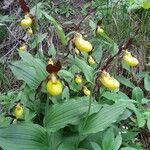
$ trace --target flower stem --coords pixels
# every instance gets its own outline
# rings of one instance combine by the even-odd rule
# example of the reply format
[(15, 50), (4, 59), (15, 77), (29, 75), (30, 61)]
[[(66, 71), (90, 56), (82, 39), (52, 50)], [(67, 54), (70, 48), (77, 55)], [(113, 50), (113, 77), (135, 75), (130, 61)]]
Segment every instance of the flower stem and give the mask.
[(49, 96), (47, 94), (47, 98), (45, 108), (45, 116), (47, 116), (49, 103)]

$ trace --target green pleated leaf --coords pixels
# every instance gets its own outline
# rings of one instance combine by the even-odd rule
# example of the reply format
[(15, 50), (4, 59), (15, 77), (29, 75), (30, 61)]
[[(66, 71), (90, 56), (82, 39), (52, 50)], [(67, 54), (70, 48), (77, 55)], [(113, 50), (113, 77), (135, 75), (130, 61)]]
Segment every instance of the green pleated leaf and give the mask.
[(63, 136), (62, 138), (62, 133), (60, 132), (56, 132), (54, 133), (50, 133), (49, 135), (49, 139), (50, 145), (49, 150), (58, 150), (58, 148), (60, 144), (61, 142), (62, 144)]
[(64, 32), (62, 28), (61, 27), (53, 17), (49, 15), (44, 11), (42, 11), (42, 13), (50, 22), (55, 28), (59, 37), (61, 41), (64, 46), (67, 44), (67, 40)]
[(98, 146), (98, 144), (94, 142), (90, 142), (93, 149), (94, 150), (102, 150), (100, 146), (99, 144)]
[[(61, 104), (56, 104), (49, 108), (47, 115), (46, 117), (45, 115), (45, 126), (48, 131), (54, 132), (64, 127), (69, 124), (76, 124), (83, 116), (83, 114), (88, 112), (89, 103), (89, 99), (88, 97), (84, 97), (82, 98), (78, 98), (75, 100), (73, 100), (67, 101)], [(99, 111), (100, 107), (98, 104), (93, 102), (91, 106), (91, 114)]]
[(89, 134), (94, 133), (105, 130), (108, 127), (113, 123), (117, 121), (118, 117), (124, 112), (125, 108), (126, 107), (122, 104), (115, 104), (111, 106), (106, 106), (103, 108), (97, 113), (90, 116), (89, 117), (87, 120), (86, 124), (83, 122), (81, 125), (80, 130), (81, 134)]
[(130, 147), (126, 147), (124, 148), (119, 149), (121, 150), (137, 150), (137, 149)]
[(144, 79), (144, 86), (146, 90), (150, 91), (150, 75), (146, 75), (146, 77)]
[[(30, 10), (32, 15), (37, 17), (35, 18), (39, 20), (40, 18), (41, 20), (42, 14), (42, 9), (44, 8), (44, 4), (41, 2), (40, 2), (35, 5), (34, 6), (31, 10)], [(37, 14), (37, 12), (38, 12), (38, 13)]]
[(22, 80), (26, 82), (30, 88), (35, 89), (37, 88), (40, 83), (40, 81), (38, 80), (35, 68), (28, 66), (22, 61), (18, 61), (16, 62), (15, 62), (9, 65), (13, 73), (16, 77), (18, 80)]
[(93, 83), (94, 77), (94, 69), (85, 62), (85, 60), (80, 59), (76, 57), (77, 58), (74, 58), (70, 57), (70, 61), (74, 63), (74, 65), (76, 65), (81, 71), (82, 72), (83, 72), (86, 79), (88, 81), (92, 83)]
[[(37, 48), (39, 44), (42, 43), (43, 40), (47, 37), (47, 33), (42, 33), (44, 34), (39, 34), (35, 35), (35, 37), (33, 38), (35, 38), (33, 42), (31, 43), (30, 44), (30, 48), (32, 49), (36, 49), (36, 46)], [(43, 57), (43, 50), (41, 46), (38, 51), (39, 51), (39, 54), (38, 55), (42, 57)]]
[(62, 100), (64, 100), (68, 101), (70, 97), (69, 90), (70, 89), (66, 86), (63, 91), (62, 94)]
[(130, 88), (135, 88), (135, 86), (131, 81), (130, 83), (129, 79), (125, 79), (127, 78), (121, 76), (117, 76), (116, 79), (122, 84)]
[(66, 81), (70, 82), (74, 77), (74, 75), (69, 71), (65, 70), (61, 70), (58, 72), (58, 76), (65, 79)]
[(114, 133), (112, 128), (109, 128), (105, 133), (103, 137), (102, 144), (102, 148), (105, 150), (113, 150), (114, 138)]
[(61, 143), (57, 150), (75, 150), (75, 146), (71, 144), (66, 143), (62, 143), (62, 145)]
[(89, 19), (89, 25), (93, 31), (96, 29), (96, 24), (93, 20)]
[(101, 33), (100, 32), (100, 36), (104, 38), (105, 40), (111, 44), (115, 43), (114, 42), (105, 32)]
[(26, 52), (19, 52), (19, 54), (23, 61), (24, 62), (28, 65), (26, 66), (30, 66), (34, 68), (35, 68), (36, 72), (36, 74), (37, 78), (41, 81), (46, 78), (47, 74), (48, 75), (46, 71), (46, 66), (40, 59), (36, 58), (35, 58), (29, 53), (25, 51)]
[(135, 87), (132, 92), (132, 99), (133, 99), (141, 103), (142, 99), (144, 98), (144, 94), (141, 88), (139, 87)]
[(56, 54), (56, 52), (57, 52), (53, 43), (51, 41), (51, 44), (49, 48), (48, 49), (48, 54), (53, 56), (51, 57), (54, 58), (55, 58)]
[(0, 147), (1, 147), (6, 150), (41, 150), (47, 150), (49, 149), (48, 140), (47, 134), (44, 128), (40, 127), (39, 125), (33, 124), (18, 124), (14, 125), (11, 125), (5, 128), (0, 128)]
[(122, 137), (120, 133), (116, 136), (114, 143), (114, 150), (119, 150), (120, 147), (122, 143)]
[(115, 43), (112, 44), (113, 48), (113, 54), (116, 54), (119, 50), (119, 48), (117, 44)]
[(102, 58), (103, 50), (102, 51), (103, 45), (103, 43), (97, 40), (95, 43), (94, 48), (92, 54), (93, 57), (95, 58), (96, 62), (100, 62)]
[(11, 64), (10, 67), (13, 73), (16, 77), (18, 80), (22, 80), (30, 86), (30, 88), (35, 89), (38, 87), (42, 80), (43, 80), (47, 77), (48, 73), (46, 71), (46, 66), (40, 59), (36, 58), (33, 57), (30, 53), (26, 52), (19, 52), (19, 54), (22, 59), (21, 61), (17, 61)]
[(139, 127), (143, 127), (144, 126), (146, 122), (145, 117), (143, 113), (140, 111), (138, 110), (134, 113), (136, 113), (137, 121), (137, 123)]

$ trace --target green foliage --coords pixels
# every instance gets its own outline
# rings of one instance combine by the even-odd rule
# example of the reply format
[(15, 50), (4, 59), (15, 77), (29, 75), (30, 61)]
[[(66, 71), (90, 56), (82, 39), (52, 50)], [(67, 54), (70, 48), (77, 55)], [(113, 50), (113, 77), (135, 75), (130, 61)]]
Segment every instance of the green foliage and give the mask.
[(112, 105), (114, 106), (106, 106), (99, 111), (98, 113), (94, 114), (91, 116), (86, 120), (86, 125), (84, 121), (82, 123), (80, 128), (80, 132), (83, 134), (89, 134), (94, 133), (105, 130), (108, 127), (113, 123), (117, 121), (118, 117), (122, 114), (125, 109), (125, 106), (123, 105), (117, 104)]
[(102, 142), (102, 145), (103, 149), (108, 150), (119, 150), (120, 147), (122, 143), (122, 137), (120, 132), (115, 138), (113, 128), (109, 128), (104, 135)]
[(22, 60), (12, 63), (10, 66), (13, 72), (19, 81), (20, 80), (24, 80), (31, 88), (36, 89), (42, 80), (46, 78), (47, 74), (45, 68), (45, 64), (40, 59), (36, 58), (34, 59), (32, 55), (26, 52), (20, 52), (20, 56), (22, 59)]
[(70, 3), (62, 3), (62, 4), (57, 7), (59, 8), (54, 8), (54, 11), (59, 14), (64, 15), (67, 17), (69, 17), (75, 15), (75, 11), (74, 10), (69, 4)]
[(0, 23), (11, 22), (15, 20), (16, 18), (16, 16), (10, 16), (6, 15), (4, 16), (0, 15)]
[(93, 150), (102, 150), (100, 146), (96, 143), (95, 142), (91, 142), (91, 143)]
[(133, 88), (135, 87), (135, 85), (127, 79), (125, 77), (119, 76), (118, 75), (117, 79), (119, 82), (128, 87)]
[(39, 126), (40, 125), (32, 124), (21, 124), (19, 125), (12, 125), (5, 128), (1, 128), (0, 131), (0, 144), (2, 147), (2, 148), (10, 150), (14, 149), (18, 150), (23, 149), (35, 149), (39, 150), (44, 149), (42, 150), (47, 150), (49, 149), (48, 146), (49, 145), (48, 140), (48, 135), (46, 133), (45, 129)]
[(144, 94), (141, 88), (137, 87), (135, 87), (132, 92), (132, 99), (137, 100), (140, 104), (143, 98), (144, 98)]
[[(22, 86), (16, 90), (8, 91), (0, 96), (0, 147), (5, 150), (18, 150), (22, 149), (27, 150), (95, 150), (138, 150), (142, 149), (142, 143), (138, 143), (134, 142), (143, 128), (147, 131), (150, 130), (150, 116), (149, 105), (150, 77), (148, 71), (136, 73), (136, 69), (126, 64), (122, 59), (125, 51), (120, 52), (120, 46), (131, 37), (135, 37), (132, 44), (138, 46), (146, 35), (147, 26), (146, 21), (148, 14), (149, 2), (142, 0), (137, 2), (136, 0), (120, 1), (105, 1), (93, 0), (80, 6), (72, 6), (69, 1), (56, 8), (52, 1), (50, 2), (43, 1), (36, 4), (33, 2), (31, 10), (31, 14), (35, 16), (35, 32), (32, 36), (27, 38), (28, 51), (21, 51), (17, 49), (20, 59), (11, 62), (9, 66), (16, 79), (21, 80)], [(79, 21), (81, 24), (78, 29), (86, 41), (91, 41), (93, 48), (92, 52), (88, 53), (80, 52), (79, 55), (75, 53), (74, 45), (75, 34), (76, 30), (74, 24), (78, 24)], [(107, 63), (110, 58), (109, 65), (105, 68), (108, 73), (116, 79), (120, 84), (120, 88), (116, 90), (110, 90), (103, 86), (100, 81), (102, 69)], [(46, 89), (46, 85), (49, 80), (55, 85), (56, 83), (54, 77), (61, 82), (63, 88), (61, 94), (57, 96), (50, 95)], [(61, 17), (71, 17), (80, 13), (83, 14), (89, 13), (88, 17), (84, 18), (84, 20), (70, 21), (63, 22)], [(24, 112), (21, 118), (16, 118), (15, 111), (18, 105), (22, 107)], [(16, 18), (5, 16), (0, 17), (0, 22), (4, 23), (12, 21)], [(104, 31), (96, 34), (97, 22), (102, 19), (102, 24), (99, 24)], [(90, 65), (87, 60), (90, 54), (96, 61), (95, 65)], [(82, 75), (82, 81), (79, 85), (74, 80), (77, 74)], [(59, 60), (62, 66), (58, 72), (53, 71), (53, 73), (45, 71), (58, 69), (57, 60)], [(0, 84), (5, 81), (4, 71), (0, 71)], [(135, 21), (140, 20), (138, 31), (135, 36)], [(91, 93), (88, 97), (83, 90), (86, 86)], [(47, 65), (47, 59), (52, 58), (54, 65)], [(94, 10), (94, 17), (91, 15)], [(134, 54), (134, 51), (127, 49)], [(139, 10), (143, 14), (138, 14)], [(57, 12), (60, 16), (57, 18)], [(121, 73), (117, 70), (121, 69)], [(14, 124), (10, 125), (11, 121)]]
[(147, 0), (132, 0), (134, 1), (129, 0), (130, 4), (130, 5), (128, 9), (131, 11), (135, 9), (141, 9), (139, 8), (149, 9), (150, 7), (150, 2)]
[(144, 86), (146, 90), (150, 91), (150, 75), (146, 75), (144, 79)]
[(83, 72), (85, 77), (87, 81), (93, 83), (93, 78), (94, 72), (93, 68), (86, 64), (86, 62), (81, 59), (77, 58), (73, 59), (75, 58), (71, 58), (70, 61), (74, 63), (74, 65), (76, 65), (80, 70), (81, 71)]
[(40, 82), (37, 77), (36, 70), (32, 67), (31, 66), (29, 67), (23, 62), (16, 62), (10, 65), (10, 66), (12, 70), (13, 74), (14, 73), (18, 80), (24, 80), (31, 88), (36, 89), (40, 83)]
[[(62, 104), (56, 104), (51, 107), (48, 112), (46, 116), (45, 117), (44, 126), (45, 124), (46, 129), (52, 132), (54, 132), (61, 128), (62, 128), (68, 125), (69, 124), (77, 124), (82, 117), (83, 117), (82, 115), (86, 113), (88, 109), (89, 102), (88, 98), (84, 97), (83, 98), (79, 98), (75, 100), (70, 99), (69, 101), (65, 102)], [(92, 103), (91, 108), (91, 112), (90, 114), (97, 112), (100, 109), (98, 105), (95, 104), (97, 103)]]
[(59, 37), (60, 37), (61, 43), (62, 41), (63, 46), (66, 46), (67, 42), (65, 34), (62, 28), (61, 27), (53, 17), (49, 15), (45, 12), (43, 11), (42, 13), (50, 22), (55, 28), (57, 32)]

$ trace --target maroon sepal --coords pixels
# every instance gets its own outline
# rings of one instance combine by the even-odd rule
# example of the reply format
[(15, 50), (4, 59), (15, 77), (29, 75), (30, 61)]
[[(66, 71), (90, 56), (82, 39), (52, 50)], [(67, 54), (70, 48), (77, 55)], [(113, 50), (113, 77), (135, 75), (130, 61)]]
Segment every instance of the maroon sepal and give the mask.
[(97, 26), (102, 26), (102, 20), (103, 18), (97, 22)]
[(19, 2), (20, 6), (23, 11), (23, 12), (27, 13), (31, 11), (30, 10), (29, 7), (28, 7), (26, 2), (23, 0), (19, 0)]
[(47, 65), (46, 70), (47, 72), (51, 74), (52, 73), (57, 73), (61, 68), (61, 64), (59, 60), (53, 65), (51, 64)]

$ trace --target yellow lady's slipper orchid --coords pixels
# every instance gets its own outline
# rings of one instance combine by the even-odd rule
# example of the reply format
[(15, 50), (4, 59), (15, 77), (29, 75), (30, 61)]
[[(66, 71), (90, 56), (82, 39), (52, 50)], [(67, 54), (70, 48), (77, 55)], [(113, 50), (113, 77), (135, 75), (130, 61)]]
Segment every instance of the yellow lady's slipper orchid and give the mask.
[(62, 83), (57, 79), (55, 75), (52, 74), (51, 79), (48, 81), (47, 86), (47, 90), (49, 94), (53, 96), (57, 96), (61, 94), (62, 92)]
[(139, 60), (138, 62), (137, 58), (133, 57), (131, 54), (131, 53), (126, 50), (124, 56), (123, 55), (123, 60), (124, 60), (127, 65), (128, 63), (128, 65), (133, 67), (138, 65), (139, 64)]
[(31, 26), (32, 22), (32, 20), (29, 15), (25, 15), (25, 18), (21, 20), (21, 21), (20, 25), (24, 28), (27, 28)]
[(16, 119), (22, 118), (23, 112), (23, 107), (19, 104), (17, 104), (15, 108), (15, 115)]
[(82, 83), (82, 76), (78, 74), (76, 75), (74, 81), (75, 79), (75, 83), (80, 84)]
[(103, 71), (100, 78), (100, 82), (107, 88), (110, 90), (114, 90), (119, 89), (120, 84), (115, 78), (111, 77), (109, 73), (105, 71)]
[(99, 26), (98, 26), (96, 31), (98, 34), (103, 33), (104, 33), (104, 29), (103, 29)]
[(80, 33), (76, 33), (76, 35), (74, 43), (76, 48), (82, 52), (86, 52), (87, 53), (91, 51), (92, 51), (93, 48), (92, 45), (89, 41), (84, 40), (81, 34)]
[(90, 96), (91, 95), (91, 91), (85, 86), (83, 88), (83, 92), (86, 96)]
[(95, 62), (94, 58), (90, 55), (88, 57), (88, 63), (91, 65), (95, 64)]

